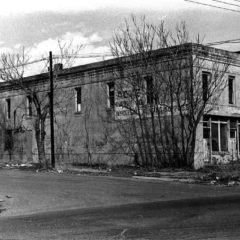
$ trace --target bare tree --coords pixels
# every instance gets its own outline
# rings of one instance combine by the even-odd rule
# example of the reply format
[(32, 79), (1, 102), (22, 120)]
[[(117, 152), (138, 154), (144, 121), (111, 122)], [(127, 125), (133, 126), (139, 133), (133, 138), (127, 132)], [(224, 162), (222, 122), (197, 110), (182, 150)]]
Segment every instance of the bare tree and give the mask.
[[(16, 53), (3, 53), (0, 57), (0, 78), (5, 82), (13, 89), (18, 89), (23, 94), (29, 98), (29, 104), (31, 104), (31, 122), (34, 128), (35, 136), (38, 152), (38, 158), (40, 163), (47, 167), (47, 162), (45, 149), (46, 131), (46, 123), (47, 117), (49, 113), (49, 85), (46, 81), (36, 84), (33, 82), (28, 81), (25, 77), (25, 73), (26, 67), (30, 62), (30, 57), (29, 52), (23, 47), (20, 52)], [(60, 52), (60, 55), (56, 57), (60, 62), (66, 64), (67, 68), (73, 65), (80, 50), (82, 46), (73, 47), (72, 42), (68, 43), (58, 40), (58, 44)], [(61, 105), (58, 98), (58, 101), (54, 101), (55, 109), (55, 114), (62, 110)], [(54, 71), (54, 78), (56, 82), (58, 75), (58, 71)], [(46, 60), (44, 72), (46, 72), (46, 69), (48, 61)], [(58, 87), (58, 83), (55, 83), (54, 89), (56, 90)], [(26, 112), (20, 113), (22, 117), (26, 116)]]
[[(125, 20), (125, 24), (116, 31), (110, 44), (113, 55), (118, 58), (119, 69), (114, 73), (117, 80), (115, 84), (116, 98), (115, 115), (116, 123), (119, 127), (119, 131), (123, 139), (127, 139), (131, 146), (132, 151), (139, 154), (143, 166), (171, 166), (176, 167), (193, 166), (197, 127), (202, 117), (214, 107), (226, 85), (225, 76), (231, 62), (229, 57), (200, 44), (200, 37), (196, 38), (195, 44), (189, 42), (189, 35), (184, 22), (177, 25), (174, 31), (167, 30), (163, 21), (158, 25), (148, 23), (144, 17), (138, 19), (132, 15), (131, 21)], [(207, 72), (207, 76), (204, 81), (202, 74), (203, 70)], [(128, 132), (132, 133), (131, 138)]]

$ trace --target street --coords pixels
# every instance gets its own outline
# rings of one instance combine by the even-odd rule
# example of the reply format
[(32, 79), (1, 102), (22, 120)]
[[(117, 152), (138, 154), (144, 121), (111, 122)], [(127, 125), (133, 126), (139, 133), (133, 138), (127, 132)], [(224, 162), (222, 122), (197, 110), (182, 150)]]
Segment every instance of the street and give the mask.
[(221, 187), (191, 184), (186, 184), (175, 182), (146, 181), (124, 178), (48, 173), (38, 173), (14, 170), (0, 170), (0, 186), (1, 208), (5, 209), (0, 215), (0, 239), (111, 239), (231, 239), (239, 239), (240, 229), (240, 200), (239, 187)]
[(1, 239), (105, 239), (188, 239), (239, 239), (240, 229), (240, 213), (239, 196), (235, 197), (227, 197), (205, 198), (190, 200), (181, 200), (165, 202), (161, 202), (134, 204), (112, 207), (60, 211), (49, 213), (36, 214), (27, 216), (14, 217), (4, 218), (0, 219), (0, 233)]

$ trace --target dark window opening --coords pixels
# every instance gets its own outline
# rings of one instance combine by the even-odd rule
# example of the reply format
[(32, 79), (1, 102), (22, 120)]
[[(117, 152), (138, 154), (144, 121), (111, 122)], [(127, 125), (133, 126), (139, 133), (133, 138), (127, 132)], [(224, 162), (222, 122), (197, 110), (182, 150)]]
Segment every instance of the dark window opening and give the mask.
[(6, 109), (7, 107), (6, 112), (7, 110), (6, 116), (7, 114), (7, 119), (10, 119), (11, 117), (11, 99), (6, 99), (6, 105), (7, 103)]
[(13, 131), (11, 129), (7, 129), (5, 130), (4, 139), (4, 151), (9, 151), (13, 150)]
[(209, 96), (208, 87), (210, 75), (211, 74), (207, 72), (203, 72), (202, 75), (202, 85), (203, 97), (203, 101), (205, 102), (207, 101)]
[(28, 116), (32, 116), (32, 97), (31, 96), (27, 96), (27, 112)]
[(208, 121), (203, 121), (203, 138), (205, 139), (209, 139), (210, 137), (210, 122)]
[(234, 104), (234, 77), (229, 77), (228, 80), (228, 94), (229, 104)]
[(231, 138), (235, 139), (236, 135), (236, 129), (230, 129), (230, 138)]
[(234, 138), (235, 140), (236, 136), (237, 126), (237, 122), (232, 120), (230, 122), (230, 138)]
[(212, 151), (219, 151), (219, 143), (218, 128), (218, 124), (216, 123), (212, 123), (211, 129), (212, 131)]
[(114, 108), (115, 106), (115, 89), (114, 82), (111, 82), (107, 84), (108, 88), (108, 108)]
[(82, 99), (81, 92), (81, 88), (79, 87), (75, 89), (76, 93), (76, 112), (81, 112), (81, 97)]
[(221, 151), (228, 151), (228, 144), (227, 129), (227, 124), (225, 124), (221, 123), (220, 126), (220, 139), (221, 147)]
[(148, 104), (152, 105), (154, 102), (154, 93), (153, 78), (150, 76), (146, 77), (145, 76), (146, 84), (146, 88), (147, 100), (147, 104)]
[(205, 139), (209, 139), (210, 137), (210, 128), (203, 128), (203, 138)]

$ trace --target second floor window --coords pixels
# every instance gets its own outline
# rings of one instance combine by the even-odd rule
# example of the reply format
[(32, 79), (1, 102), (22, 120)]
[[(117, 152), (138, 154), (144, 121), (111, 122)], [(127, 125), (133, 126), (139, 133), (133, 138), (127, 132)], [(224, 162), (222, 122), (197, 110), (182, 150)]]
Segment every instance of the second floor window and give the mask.
[(154, 102), (154, 93), (153, 78), (150, 76), (146, 77), (145, 76), (146, 86), (146, 90), (147, 100), (147, 104), (148, 104), (152, 105)]
[(209, 72), (203, 72), (202, 75), (202, 93), (203, 101), (206, 102), (208, 100), (209, 96), (209, 84), (210, 78), (211, 76)]
[(31, 96), (27, 96), (27, 114), (28, 116), (32, 116), (32, 97)]
[(10, 99), (6, 99), (6, 115), (7, 119), (10, 119), (11, 117), (11, 99), (9, 98)]
[(115, 105), (115, 87), (114, 82), (111, 82), (107, 84), (107, 94), (108, 96), (107, 107), (110, 108), (114, 109)]
[(81, 103), (81, 97), (82, 99), (81, 95), (82, 91), (81, 93), (81, 87), (79, 87), (75, 89), (75, 107), (76, 105), (75, 110), (77, 112), (81, 112), (81, 106), (82, 108)]
[(234, 82), (235, 78), (233, 76), (229, 76), (228, 81), (228, 103), (230, 104), (234, 104), (234, 100), (235, 96), (233, 95), (235, 95), (234, 90)]

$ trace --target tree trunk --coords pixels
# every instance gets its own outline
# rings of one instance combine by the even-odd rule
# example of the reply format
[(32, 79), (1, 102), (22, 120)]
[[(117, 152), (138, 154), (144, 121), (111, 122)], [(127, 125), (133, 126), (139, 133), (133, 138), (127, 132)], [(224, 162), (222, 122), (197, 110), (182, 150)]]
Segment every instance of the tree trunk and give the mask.
[(46, 168), (48, 167), (47, 164), (45, 153), (45, 120), (40, 119), (42, 120), (37, 119), (35, 123), (35, 137), (37, 145), (38, 153), (38, 158), (39, 162), (42, 166)]

